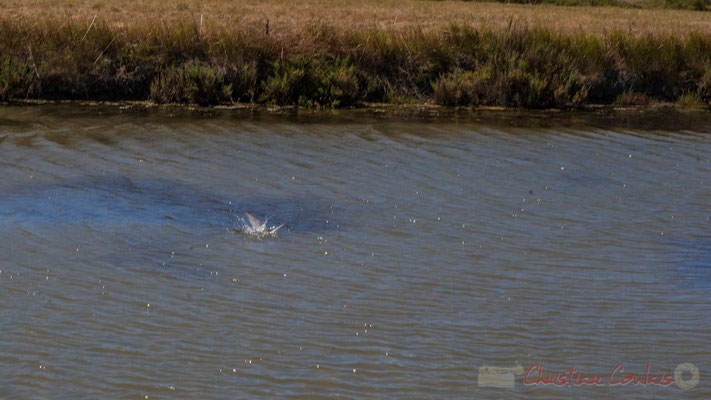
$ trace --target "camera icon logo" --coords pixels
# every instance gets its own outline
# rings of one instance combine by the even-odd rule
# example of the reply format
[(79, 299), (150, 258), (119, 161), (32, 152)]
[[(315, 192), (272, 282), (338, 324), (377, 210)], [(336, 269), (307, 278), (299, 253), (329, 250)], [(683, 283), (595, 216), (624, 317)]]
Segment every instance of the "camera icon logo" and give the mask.
[(478, 380), (478, 387), (488, 387), (511, 388), (515, 386), (515, 376), (523, 373), (524, 371), (522, 365), (517, 365), (514, 367), (497, 367), (484, 365), (479, 367)]

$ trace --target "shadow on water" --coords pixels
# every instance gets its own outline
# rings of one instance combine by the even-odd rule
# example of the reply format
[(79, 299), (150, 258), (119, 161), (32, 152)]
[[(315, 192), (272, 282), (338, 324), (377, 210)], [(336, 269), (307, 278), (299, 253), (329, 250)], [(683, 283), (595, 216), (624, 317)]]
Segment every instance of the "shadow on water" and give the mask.
[[(207, 251), (206, 243), (221, 245), (228, 251), (238, 252), (243, 245), (250, 245), (248, 239), (239, 234), (244, 225), (244, 213), (249, 212), (261, 219), (268, 216), (271, 224), (285, 224), (279, 235), (282, 240), (293, 234), (322, 232), (343, 227), (343, 220), (335, 216), (331, 205), (318, 199), (299, 197), (276, 197), (251, 194), (233, 198), (211, 194), (191, 186), (170, 180), (151, 178), (133, 178), (112, 175), (108, 176), (86, 176), (54, 184), (26, 184), (3, 188), (0, 192), (0, 237), (10, 241), (19, 241), (41, 253), (45, 247), (43, 243), (60, 240), (66, 244), (67, 252), (51, 256), (59, 263), (80, 263), (88, 252), (92, 264), (99, 268), (117, 268), (127, 270), (156, 272), (178, 278), (210, 278), (210, 272), (230, 267), (226, 265), (217, 266), (201, 265)], [(268, 239), (262, 246), (276, 246), (280, 239)], [(30, 250), (26, 257), (32, 258)]]
[(215, 195), (175, 181), (153, 178), (131, 178), (123, 176), (88, 176), (65, 181), (59, 184), (28, 184), (4, 189), (0, 197), (0, 217), (4, 220), (41, 222), (52, 225), (86, 223), (92, 226), (131, 225), (184, 225), (200, 231), (221, 231), (240, 228), (245, 211), (261, 218), (268, 217), (274, 223), (285, 224), (284, 230), (293, 231), (317, 232), (330, 229), (334, 224), (325, 222), (330, 219), (334, 221), (331, 205), (314, 198), (261, 196), (253, 194), (232, 198)]

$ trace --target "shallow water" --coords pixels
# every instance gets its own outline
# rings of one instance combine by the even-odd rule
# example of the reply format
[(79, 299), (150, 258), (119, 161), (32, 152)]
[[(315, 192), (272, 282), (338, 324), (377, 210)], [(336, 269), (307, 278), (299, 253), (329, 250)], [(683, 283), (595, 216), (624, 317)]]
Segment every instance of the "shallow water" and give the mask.
[[(711, 117), (704, 114), (516, 114), (494, 111), (464, 115), (384, 114), (374, 111), (289, 115), (238, 112), (132, 111), (72, 106), (0, 107), (0, 397), (4, 399), (49, 398), (415, 398), (675, 398), (706, 399), (711, 397), (711, 211)], [(700, 383), (691, 390), (634, 384), (566, 387), (526, 384), (521, 373), (512, 388), (479, 386), (479, 367), (543, 366), (547, 374), (570, 369), (606, 378), (622, 362), (625, 374), (667, 374), (686, 361), (700, 370)], [(285, 226), (276, 238), (256, 239), (241, 233), (245, 211)]]

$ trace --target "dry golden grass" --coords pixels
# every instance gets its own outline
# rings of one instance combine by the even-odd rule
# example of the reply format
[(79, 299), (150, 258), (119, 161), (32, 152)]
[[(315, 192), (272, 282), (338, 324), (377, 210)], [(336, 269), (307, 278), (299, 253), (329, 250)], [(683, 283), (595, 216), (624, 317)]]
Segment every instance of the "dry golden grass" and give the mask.
[(568, 33), (584, 32), (602, 35), (615, 30), (621, 30), (637, 35), (652, 33), (672, 34), (684, 34), (690, 31), (711, 34), (711, 13), (673, 10), (628, 9), (613, 7), (566, 7), (551, 5), (530, 5), (450, 1), (399, 0), (130, 0), (7, 0), (0, 2), (0, 13), (4, 18), (35, 22), (45, 19), (64, 18), (70, 23), (89, 24), (96, 15), (99, 21), (115, 27), (137, 28), (164, 23), (180, 22), (202, 24), (203, 30), (246, 28), (266, 29), (267, 20), (271, 35), (291, 35), (316, 24), (332, 26), (344, 31), (376, 28), (383, 31), (399, 31), (417, 28), (426, 32), (440, 30), (452, 24), (462, 24), (480, 28), (504, 28), (512, 24), (547, 28)]

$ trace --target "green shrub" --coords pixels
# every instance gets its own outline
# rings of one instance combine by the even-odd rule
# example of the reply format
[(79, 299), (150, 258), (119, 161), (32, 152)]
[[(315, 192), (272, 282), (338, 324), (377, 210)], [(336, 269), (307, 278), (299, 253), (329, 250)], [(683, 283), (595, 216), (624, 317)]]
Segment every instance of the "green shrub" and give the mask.
[(304, 56), (277, 60), (274, 66), (273, 72), (263, 83), (261, 101), (281, 105), (295, 105), (307, 107), (333, 107), (354, 105), (359, 100), (359, 84), (353, 67), (346, 58), (329, 62), (325, 60), (311, 56)]
[(30, 66), (20, 62), (15, 59), (5, 56), (0, 66), (0, 100), (7, 100), (27, 97), (34, 80), (34, 74)]
[(486, 93), (487, 86), (489, 85), (487, 73), (481, 70), (475, 72), (456, 69), (455, 71), (441, 76), (436, 82), (432, 83), (435, 101), (438, 105), (455, 106), (480, 105), (487, 100)]
[(707, 67), (702, 77), (699, 82), (698, 89), (698, 93), (699, 97), (703, 103), (707, 105), (711, 105), (711, 67)]
[[(460, 68), (442, 75), (431, 85), (437, 103), (445, 105), (486, 105), (533, 108), (576, 108), (587, 100), (588, 87), (581, 71), (595, 73), (595, 65), (600, 62), (601, 47), (599, 42), (583, 37), (563, 37), (549, 31), (539, 30), (514, 29), (506, 32), (485, 32), (481, 35), (467, 28), (458, 28), (449, 36), (456, 46), (455, 54), (462, 53), (456, 62), (461, 65), (472, 65), (470, 73)], [(581, 60), (576, 53), (580, 53), (594, 61)]]
[(649, 104), (650, 100), (645, 93), (635, 92), (631, 90), (628, 90), (619, 95), (615, 100), (615, 104), (622, 106), (640, 106)]
[(253, 61), (245, 63), (240, 66), (232, 66), (228, 68), (225, 75), (226, 81), (230, 82), (232, 89), (232, 95), (235, 101), (243, 101), (254, 102), (256, 93), (258, 86), (258, 74), (256, 62)]
[(500, 75), (495, 83), (496, 101), (497, 105), (511, 107), (546, 108), (555, 106), (555, 101), (550, 81), (548, 78), (517, 68), (509, 71)]
[(708, 106), (708, 104), (704, 104), (704, 102), (701, 98), (698, 92), (686, 92), (679, 97), (675, 103), (676, 106), (682, 108), (699, 108), (704, 106)]
[(223, 103), (231, 101), (232, 86), (225, 83), (224, 74), (215, 67), (203, 65), (196, 61), (192, 61), (176, 67), (170, 67), (162, 71), (152, 82), (150, 92), (151, 99), (158, 103), (191, 103), (205, 106)]

